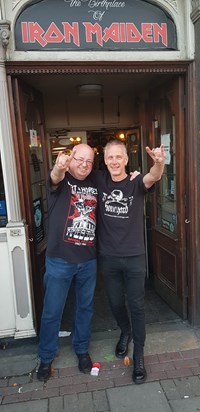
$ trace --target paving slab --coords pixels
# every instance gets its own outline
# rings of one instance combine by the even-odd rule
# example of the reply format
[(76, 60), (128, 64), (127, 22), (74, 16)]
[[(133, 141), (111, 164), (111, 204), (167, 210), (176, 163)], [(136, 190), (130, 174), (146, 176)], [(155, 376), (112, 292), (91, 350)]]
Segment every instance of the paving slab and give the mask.
[(145, 354), (157, 354), (165, 352), (170, 352), (182, 350), (187, 350), (188, 348), (193, 349), (198, 348), (200, 345), (199, 339), (197, 337), (195, 331), (194, 331), (186, 327), (185, 328), (174, 330), (163, 330), (151, 332), (147, 333), (147, 336), (145, 346)]
[(16, 403), (12, 404), (2, 405), (0, 407), (1, 412), (48, 412), (48, 400), (38, 400), (36, 401), (24, 402)]
[(0, 378), (4, 378), (8, 376), (17, 376), (27, 374), (31, 372), (36, 367), (38, 363), (38, 359), (37, 354), (31, 355), (24, 355), (14, 356), (11, 358), (6, 356), (6, 351), (4, 351), (5, 357), (0, 359)]
[(172, 411), (173, 412), (199, 412), (200, 410), (200, 397), (196, 397), (195, 399), (194, 397), (192, 398), (184, 399), (171, 401), (170, 403)]
[[(151, 383), (147, 383), (143, 385), (123, 387), (115, 388), (111, 389), (107, 389), (107, 393), (110, 409), (111, 412), (172, 412), (161, 386), (158, 381)], [(189, 409), (187, 412), (191, 412)]]

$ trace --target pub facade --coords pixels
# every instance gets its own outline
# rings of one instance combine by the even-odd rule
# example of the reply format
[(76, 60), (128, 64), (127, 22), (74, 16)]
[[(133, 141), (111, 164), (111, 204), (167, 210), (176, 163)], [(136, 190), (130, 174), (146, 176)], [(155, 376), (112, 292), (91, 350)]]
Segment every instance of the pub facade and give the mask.
[[(80, 142), (87, 143), (95, 150), (95, 168), (103, 168), (102, 151), (107, 141), (114, 138), (125, 142), (129, 156), (129, 171), (136, 170), (145, 173), (151, 164), (145, 153), (145, 146), (154, 147), (163, 143), (167, 154), (163, 177), (154, 195), (146, 201), (144, 210), (147, 277), (151, 281), (156, 292), (179, 317), (194, 325), (200, 325), (199, 203), (200, 177), (198, 167), (199, 163), (200, 97), (199, 52), (200, 0), (100, 0), (1, 0), (0, 5), (0, 270), (0, 337), (21, 338), (35, 336), (38, 332), (43, 301), (43, 281), (48, 222), (47, 209), (46, 179), (59, 151), (66, 150), (70, 153), (72, 147)], [(82, 236), (88, 236), (89, 228)], [(81, 233), (77, 220), (77, 230)]]

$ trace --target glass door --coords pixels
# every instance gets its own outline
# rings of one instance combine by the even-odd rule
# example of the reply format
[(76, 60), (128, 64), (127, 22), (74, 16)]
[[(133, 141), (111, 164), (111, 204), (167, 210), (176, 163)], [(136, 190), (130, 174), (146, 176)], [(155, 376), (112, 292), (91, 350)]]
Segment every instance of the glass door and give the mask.
[(155, 288), (158, 293), (178, 315), (185, 319), (187, 318), (187, 284), (186, 261), (185, 201), (186, 196), (185, 173), (185, 117), (184, 108), (182, 104), (184, 97), (184, 77), (178, 76), (161, 87), (153, 90), (150, 101), (151, 112), (152, 118), (151, 122), (150, 145), (152, 147), (158, 146), (162, 143), (164, 144), (167, 157), (166, 158), (164, 172), (162, 178), (157, 186), (155, 195), (151, 203), (151, 237), (149, 245), (149, 257), (151, 270), (154, 282)]

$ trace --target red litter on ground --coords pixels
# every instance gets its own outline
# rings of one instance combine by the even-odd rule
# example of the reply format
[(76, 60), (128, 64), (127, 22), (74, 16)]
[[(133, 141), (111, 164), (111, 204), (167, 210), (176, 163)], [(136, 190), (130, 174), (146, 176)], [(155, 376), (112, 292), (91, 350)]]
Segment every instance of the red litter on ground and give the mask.
[(100, 369), (101, 365), (100, 363), (94, 363), (93, 362), (92, 367), (96, 367), (96, 368)]
[(91, 375), (94, 376), (98, 376), (100, 368), (101, 367), (100, 363), (93, 363), (91, 371)]

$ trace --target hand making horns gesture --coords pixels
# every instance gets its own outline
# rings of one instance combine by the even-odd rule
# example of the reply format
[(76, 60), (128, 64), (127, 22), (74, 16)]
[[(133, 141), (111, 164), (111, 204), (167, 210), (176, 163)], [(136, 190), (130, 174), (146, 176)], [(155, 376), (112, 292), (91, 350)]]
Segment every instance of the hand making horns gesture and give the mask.
[(161, 143), (160, 147), (152, 148), (152, 151), (147, 145), (146, 150), (146, 151), (148, 154), (153, 160), (155, 164), (158, 163), (163, 164), (166, 158), (166, 155), (164, 149), (164, 145), (162, 144)]
[(56, 160), (54, 167), (56, 167), (56, 169), (63, 172), (67, 172), (69, 170), (69, 166), (72, 159), (75, 153), (75, 149), (73, 149), (71, 154), (69, 155), (68, 155), (64, 152), (63, 151), (59, 152), (57, 157)]

